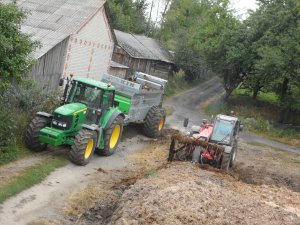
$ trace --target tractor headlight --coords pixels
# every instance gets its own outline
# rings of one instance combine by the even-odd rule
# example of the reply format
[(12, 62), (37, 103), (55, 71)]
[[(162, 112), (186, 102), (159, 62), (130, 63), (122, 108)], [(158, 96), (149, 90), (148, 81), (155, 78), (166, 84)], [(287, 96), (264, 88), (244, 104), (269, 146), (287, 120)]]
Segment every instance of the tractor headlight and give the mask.
[(66, 128), (67, 127), (67, 123), (65, 122), (60, 122), (56, 120), (54, 120), (53, 119), (52, 124), (59, 127)]

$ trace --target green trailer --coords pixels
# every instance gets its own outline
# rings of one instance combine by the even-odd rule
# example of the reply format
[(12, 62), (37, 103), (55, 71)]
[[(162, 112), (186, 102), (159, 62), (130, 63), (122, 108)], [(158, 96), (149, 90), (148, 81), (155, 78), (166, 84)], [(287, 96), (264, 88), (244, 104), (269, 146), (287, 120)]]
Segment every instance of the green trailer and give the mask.
[[(162, 101), (165, 87), (167, 81), (153, 76), (141, 73), (136, 73), (132, 81), (126, 80), (106, 74), (103, 77), (102, 81), (98, 81), (87, 78), (68, 78), (63, 97), (61, 99), (61, 106), (51, 114), (44, 112), (38, 112), (28, 126), (26, 133), (26, 144), (28, 148), (34, 151), (43, 151), (49, 146), (56, 146), (67, 145), (71, 146), (69, 157), (72, 162), (78, 165), (86, 165), (90, 160), (94, 152), (106, 156), (112, 155), (115, 151), (120, 141), (124, 125), (131, 123), (144, 123), (144, 133), (151, 138), (156, 138), (160, 136), (165, 122), (166, 117), (165, 112), (162, 108)], [(61, 83), (63, 86), (63, 79)]]

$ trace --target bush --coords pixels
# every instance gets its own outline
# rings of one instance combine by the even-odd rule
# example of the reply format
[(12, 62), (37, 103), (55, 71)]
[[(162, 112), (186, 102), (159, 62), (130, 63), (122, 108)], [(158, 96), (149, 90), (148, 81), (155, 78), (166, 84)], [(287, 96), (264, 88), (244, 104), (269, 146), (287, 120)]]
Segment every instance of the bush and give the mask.
[(54, 94), (45, 93), (39, 88), (31, 81), (24, 81), (17, 87), (11, 86), (5, 90), (1, 91), (0, 100), (0, 164), (2, 164), (13, 160), (17, 158), (19, 154), (21, 154), (22, 147), (17, 147), (24, 144), (24, 136), (26, 128), (29, 122), (34, 116), (37, 111), (44, 111), (49, 112), (53, 109), (58, 106), (59, 101), (57, 101)]

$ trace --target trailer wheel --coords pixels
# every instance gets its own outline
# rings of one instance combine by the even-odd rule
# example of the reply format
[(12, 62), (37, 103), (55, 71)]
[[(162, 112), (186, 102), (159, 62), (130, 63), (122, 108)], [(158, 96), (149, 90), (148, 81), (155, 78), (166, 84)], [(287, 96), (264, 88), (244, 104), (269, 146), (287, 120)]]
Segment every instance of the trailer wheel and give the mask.
[(104, 149), (98, 152), (102, 155), (107, 156), (113, 155), (120, 141), (123, 130), (123, 118), (120, 116), (118, 116), (108, 128), (106, 128), (104, 135)]
[(97, 133), (94, 131), (85, 129), (81, 129), (77, 134), (75, 138), (74, 143), (71, 147), (71, 149), (69, 153), (69, 157), (70, 161), (77, 165), (83, 166), (84, 165), (88, 164), (95, 150), (97, 139)]
[(166, 116), (165, 114), (165, 110), (157, 106), (153, 106), (148, 112), (144, 122), (144, 131), (145, 135), (151, 138), (156, 138), (160, 136), (165, 123)]
[(36, 115), (35, 117), (29, 124), (26, 131), (25, 140), (26, 145), (29, 149), (33, 151), (38, 152), (42, 151), (46, 149), (48, 144), (46, 143), (41, 143), (39, 140), (39, 138), (40, 130), (44, 128), (48, 125), (50, 124), (51, 120), (48, 118)]

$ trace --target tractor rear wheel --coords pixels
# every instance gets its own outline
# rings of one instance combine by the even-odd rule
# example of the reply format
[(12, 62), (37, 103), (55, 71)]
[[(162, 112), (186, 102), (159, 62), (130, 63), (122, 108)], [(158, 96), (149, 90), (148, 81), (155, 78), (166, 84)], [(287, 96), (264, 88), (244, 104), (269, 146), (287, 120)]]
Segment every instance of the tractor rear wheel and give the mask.
[(71, 149), (69, 153), (69, 160), (75, 164), (83, 166), (89, 163), (90, 160), (94, 153), (97, 141), (97, 133), (94, 131), (85, 129), (81, 129), (77, 134), (75, 138), (74, 143), (71, 147)]
[(51, 119), (49, 118), (36, 115), (34, 119), (30, 122), (27, 128), (25, 138), (26, 147), (33, 151), (38, 152), (45, 150), (47, 147), (47, 143), (41, 143), (39, 140), (39, 138), (40, 130), (44, 128), (51, 123)]
[(166, 118), (165, 111), (165, 110), (157, 106), (153, 106), (148, 112), (145, 119), (144, 124), (144, 131), (145, 135), (151, 138), (156, 138), (160, 136), (161, 136), (162, 130), (164, 126)]
[(105, 156), (109, 156), (113, 154), (117, 148), (118, 145), (120, 141), (123, 129), (123, 118), (120, 116), (118, 116), (108, 128), (106, 128), (104, 135), (104, 149), (100, 151), (100, 154)]

